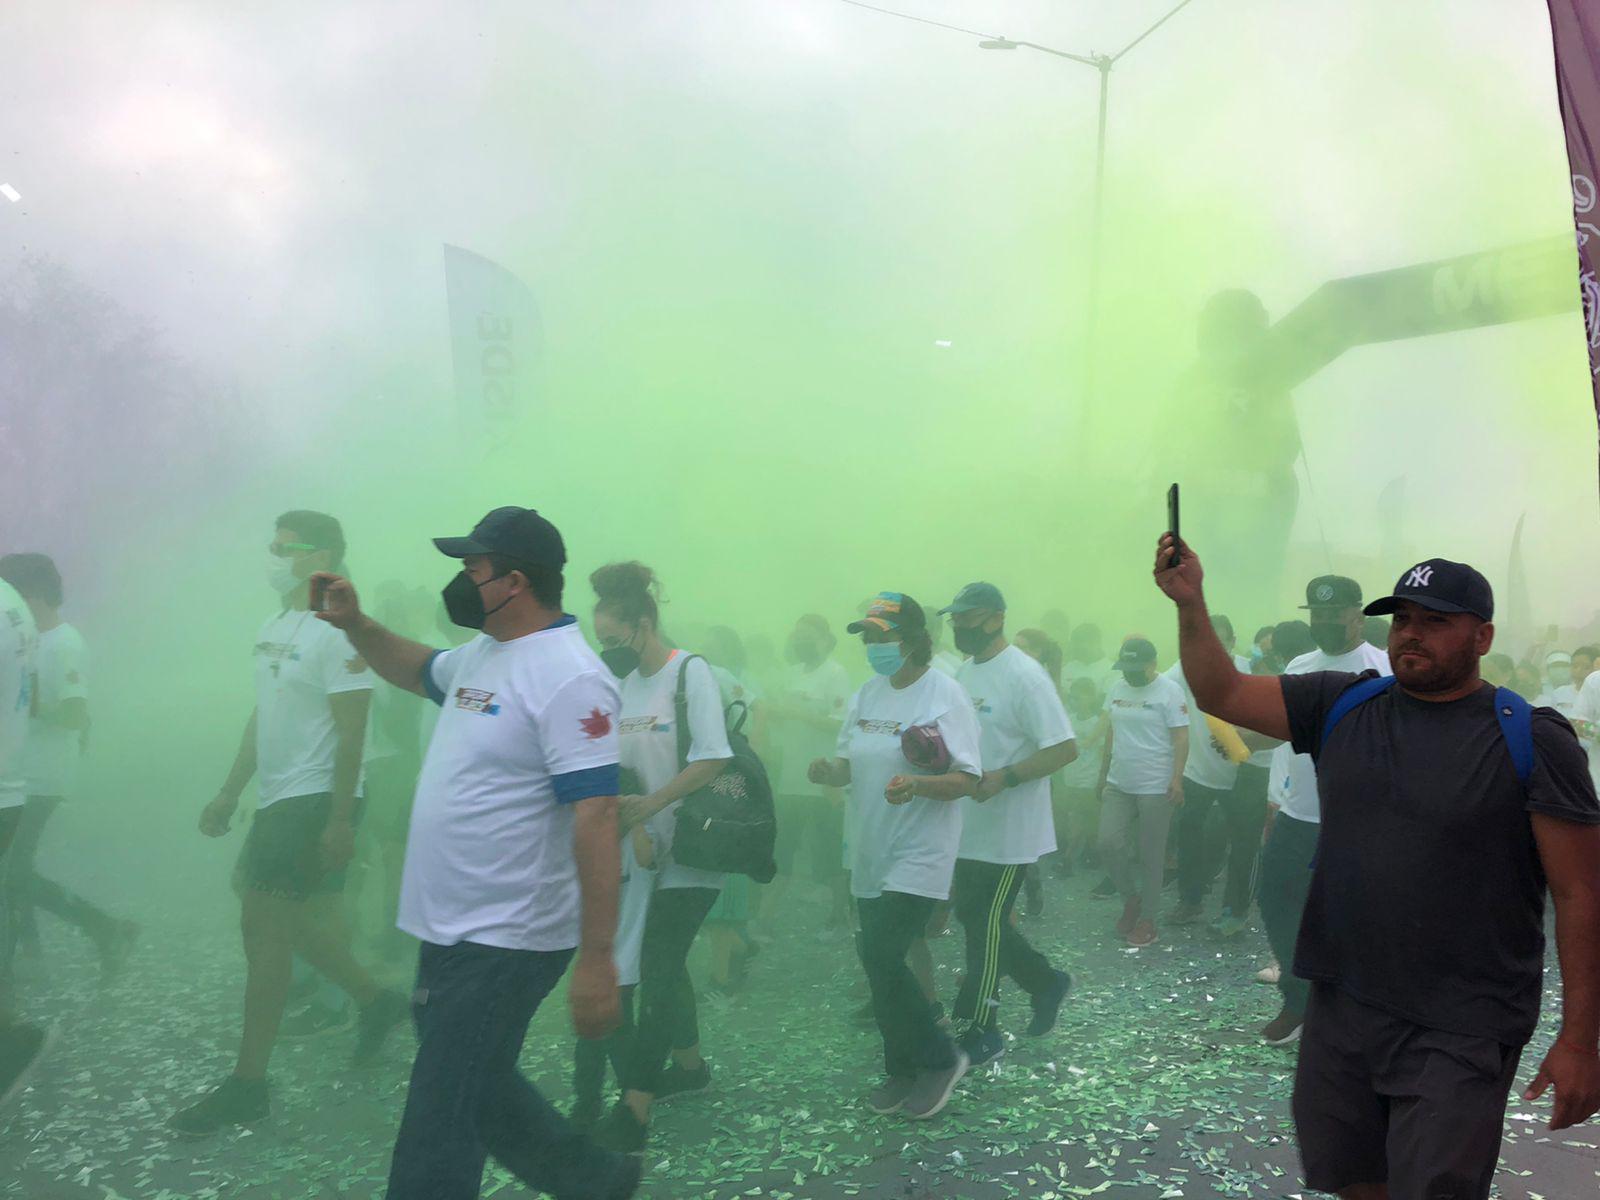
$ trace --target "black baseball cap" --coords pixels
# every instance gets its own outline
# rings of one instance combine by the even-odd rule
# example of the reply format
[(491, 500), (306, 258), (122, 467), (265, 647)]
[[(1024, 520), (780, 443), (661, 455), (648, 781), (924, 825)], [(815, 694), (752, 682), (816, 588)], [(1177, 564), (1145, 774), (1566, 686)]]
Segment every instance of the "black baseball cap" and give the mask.
[(974, 582), (964, 586), (951, 603), (940, 611), (941, 615), (977, 611), (985, 611), (1006, 612), (1006, 603), (1002, 594), (995, 585), (984, 582)]
[(1125, 670), (1151, 666), (1156, 662), (1157, 654), (1153, 643), (1144, 638), (1132, 637), (1123, 642), (1115, 665), (1116, 669)]
[(912, 632), (926, 629), (926, 617), (919, 603), (905, 594), (893, 592), (880, 592), (872, 601), (864, 617), (847, 625), (847, 633), (857, 634), (868, 628), (875, 628), (884, 631)]
[(1364, 602), (1360, 584), (1346, 576), (1328, 575), (1311, 579), (1306, 588), (1306, 604), (1299, 607), (1306, 609), (1326, 607), (1339, 608), (1358, 607)]
[(1494, 601), (1491, 585), (1481, 573), (1469, 565), (1440, 558), (1435, 558), (1418, 563), (1399, 578), (1392, 595), (1375, 600), (1364, 609), (1366, 615), (1384, 615), (1394, 613), (1401, 601), (1410, 601), (1431, 610), (1446, 613), (1468, 613), (1487, 621), (1493, 621)]
[(442, 554), (458, 559), (473, 555), (499, 554), (533, 565), (543, 565), (559, 570), (567, 563), (564, 544), (557, 528), (535, 510), (514, 506), (504, 506), (491, 511), (480, 520), (468, 536), (435, 538), (433, 543)]

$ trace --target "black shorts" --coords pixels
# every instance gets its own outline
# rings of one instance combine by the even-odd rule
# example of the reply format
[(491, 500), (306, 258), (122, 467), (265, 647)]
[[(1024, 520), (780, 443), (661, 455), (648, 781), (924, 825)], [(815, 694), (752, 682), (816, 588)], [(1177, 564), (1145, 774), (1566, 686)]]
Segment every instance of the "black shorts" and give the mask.
[(1308, 1188), (1332, 1193), (1359, 1183), (1387, 1182), (1392, 1200), (1475, 1200), (1488, 1196), (1501, 1144), (1505, 1108), (1523, 1048), (1491, 1039), (1430, 1029), (1355, 1000), (1332, 984), (1313, 984), (1302, 1035), (1293, 1098), (1293, 1111)]
[[(320, 842), (331, 808), (331, 794), (323, 793), (278, 800), (256, 811), (236, 868), (237, 888), (293, 900), (341, 893), (345, 882), (345, 868), (330, 872), (324, 868)], [(353, 820), (359, 824), (364, 804), (357, 800)]]

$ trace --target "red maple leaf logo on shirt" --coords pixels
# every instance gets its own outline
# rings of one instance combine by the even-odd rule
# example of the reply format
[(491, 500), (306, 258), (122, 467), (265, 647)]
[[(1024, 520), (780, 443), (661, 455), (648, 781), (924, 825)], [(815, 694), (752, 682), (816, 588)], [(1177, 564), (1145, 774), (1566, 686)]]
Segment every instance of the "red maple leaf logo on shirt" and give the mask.
[(608, 734), (612, 728), (610, 715), (595, 708), (588, 717), (580, 718), (580, 726), (585, 735), (591, 739), (599, 739)]

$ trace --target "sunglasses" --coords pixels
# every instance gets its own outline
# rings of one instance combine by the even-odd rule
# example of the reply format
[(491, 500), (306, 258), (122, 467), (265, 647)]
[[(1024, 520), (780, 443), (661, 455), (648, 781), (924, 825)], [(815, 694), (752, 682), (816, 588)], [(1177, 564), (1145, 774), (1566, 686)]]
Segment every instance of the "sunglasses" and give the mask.
[(269, 543), (268, 549), (269, 553), (276, 557), (288, 557), (294, 553), (316, 551), (318, 547), (305, 543), (298, 542), (282, 543)]

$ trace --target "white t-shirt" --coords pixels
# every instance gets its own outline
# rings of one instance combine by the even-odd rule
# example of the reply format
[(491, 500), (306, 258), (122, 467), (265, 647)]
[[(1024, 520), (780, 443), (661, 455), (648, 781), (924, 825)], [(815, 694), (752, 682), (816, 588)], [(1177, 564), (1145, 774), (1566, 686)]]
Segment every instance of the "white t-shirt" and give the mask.
[(621, 848), (621, 882), (618, 913), (618, 926), (614, 941), (613, 957), (617, 972), (619, 986), (637, 985), (640, 980), (642, 941), (651, 895), (656, 887), (657, 871), (639, 865), (634, 851), (631, 831), (623, 836)]
[(1169, 677), (1158, 676), (1148, 685), (1136, 689), (1121, 677), (1111, 686), (1107, 702), (1112, 729), (1111, 762), (1106, 783), (1127, 795), (1163, 795), (1169, 790), (1173, 776), (1174, 752), (1172, 730), (1189, 726), (1189, 713), (1183, 689)]
[(403, 873), (398, 926), (415, 937), (441, 946), (468, 942), (510, 949), (549, 951), (577, 947), (580, 933), (580, 897), (573, 843), (573, 805), (584, 799), (617, 793), (619, 696), (613, 677), (586, 643), (574, 620), (567, 616), (555, 626), (505, 642), (483, 634), (462, 646), (435, 654), (422, 674), (425, 691), (442, 708), (418, 780)]
[(1100, 769), (1103, 761), (1105, 744), (1098, 727), (1106, 718), (1104, 708), (1089, 712), (1073, 714), (1070, 709), (1067, 713), (1077, 732), (1078, 753), (1076, 758), (1057, 774), (1062, 786), (1078, 789), (1093, 789), (1098, 786)]
[[(1032, 756), (1036, 752), (1074, 739), (1074, 730), (1052, 681), (1041, 665), (1013, 644), (984, 663), (970, 659), (963, 664), (957, 678), (972, 700), (981, 729), (980, 754), (985, 771), (1002, 770)], [(963, 825), (959, 848), (959, 858), (998, 864), (1029, 864), (1056, 850), (1048, 775), (1004, 790), (982, 804), (971, 796), (960, 798)]]
[(1552, 687), (1546, 682), (1544, 689), (1534, 701), (1535, 706), (1551, 707), (1569, 719), (1577, 713), (1578, 690), (1572, 685), (1566, 684)]
[(1191, 715), (1200, 718), (1192, 724), (1188, 753), (1183, 777), (1201, 786), (1221, 791), (1231, 791), (1237, 779), (1238, 765), (1230, 761), (1212, 734), (1209, 725), (1196, 705), (1194, 696), (1179, 661), (1163, 675), (1179, 685)]
[(8, 582), (0, 579), (0, 809), (24, 805), (27, 794), (23, 757), (28, 738), (34, 686), (37, 639), (36, 625), (27, 604)]
[[(814, 721), (768, 716), (771, 738), (778, 757), (775, 794), (786, 796), (818, 796), (828, 790), (809, 781), (808, 770), (813, 760), (832, 757), (837, 740), (837, 723), (842, 720), (850, 700), (851, 685), (845, 668), (833, 659), (826, 659), (812, 669), (798, 664), (787, 669), (780, 684), (782, 701), (788, 706), (803, 709)], [(823, 720), (829, 721), (834, 728), (823, 727)]]
[(254, 646), (257, 713), (257, 765), (258, 807), (263, 808), (285, 798), (332, 792), (337, 736), (328, 696), (374, 688), (375, 677), (339, 630), (307, 611), (286, 610), (265, 623)]
[[(1585, 730), (1590, 733), (1596, 725), (1600, 725), (1600, 671), (1590, 673), (1578, 690), (1570, 717), (1574, 720), (1587, 723)], [(1579, 738), (1588, 756), (1591, 777), (1600, 788), (1600, 750), (1592, 737), (1583, 736)]]
[(947, 900), (961, 837), (961, 804), (917, 797), (902, 805), (892, 805), (884, 798), (885, 787), (895, 775), (918, 773), (901, 753), (901, 734), (911, 726), (936, 725), (952, 757), (951, 770), (981, 776), (980, 729), (971, 699), (954, 679), (931, 667), (907, 688), (896, 690), (886, 676), (873, 676), (852, 697), (838, 741), (837, 755), (851, 763), (848, 819), (852, 894), (859, 898), (875, 898), (887, 891)]
[[(1320, 824), (1320, 802), (1317, 790), (1314, 763), (1310, 755), (1294, 753), (1287, 742), (1273, 751), (1273, 782), (1269, 788), (1269, 798), (1278, 804), (1283, 813), (1296, 820)], [(1385, 677), (1392, 674), (1387, 652), (1364, 642), (1346, 654), (1331, 656), (1319, 649), (1296, 658), (1285, 669), (1286, 674), (1303, 674), (1327, 671), (1357, 673), (1373, 669)]]
[[(648, 678), (636, 669), (622, 681), (619, 749), (621, 766), (634, 771), (645, 794), (657, 792), (680, 774), (675, 696), (680, 671), (687, 669), (686, 695), (690, 732), (688, 763), (731, 758), (720, 690), (707, 661), (675, 649), (664, 666)], [(680, 799), (650, 818), (645, 825), (656, 848), (657, 887), (664, 889), (695, 887), (722, 888), (726, 874), (681, 866), (672, 860), (671, 847)]]
[[(66, 728), (35, 718), (30, 723), (29, 736), (23, 759), (28, 795), (36, 796), (68, 797), (76, 792), (82, 743), (82, 731)], [(38, 635), (36, 664), (38, 708), (47, 712), (69, 699), (87, 699), (88, 669), (87, 646), (81, 634), (71, 625), (64, 623)]]

